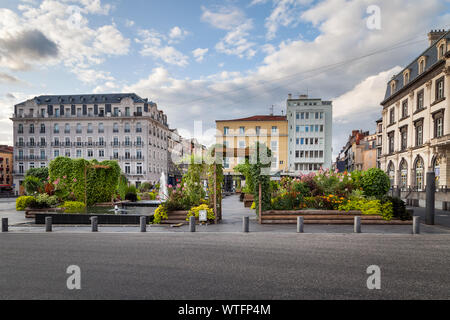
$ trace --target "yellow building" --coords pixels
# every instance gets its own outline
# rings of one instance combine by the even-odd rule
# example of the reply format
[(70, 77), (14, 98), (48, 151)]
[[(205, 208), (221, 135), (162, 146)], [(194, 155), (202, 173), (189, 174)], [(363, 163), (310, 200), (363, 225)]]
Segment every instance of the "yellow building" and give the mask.
[(12, 175), (13, 165), (13, 147), (8, 146), (4, 145), (0, 145), (0, 191), (7, 190), (9, 191), (12, 187), (13, 179)]
[[(258, 115), (250, 117), (228, 120), (216, 120), (216, 126), (217, 132), (216, 139), (216, 143), (222, 145), (228, 149), (236, 148), (240, 150), (253, 147), (257, 141), (264, 143), (272, 152), (272, 162), (271, 171), (275, 173), (281, 171), (286, 172), (288, 169), (288, 124), (286, 116), (274, 115)], [(236, 165), (245, 161), (245, 154), (239, 154), (235, 156), (231, 155), (224, 158), (224, 174), (228, 175), (237, 174), (232, 170)]]

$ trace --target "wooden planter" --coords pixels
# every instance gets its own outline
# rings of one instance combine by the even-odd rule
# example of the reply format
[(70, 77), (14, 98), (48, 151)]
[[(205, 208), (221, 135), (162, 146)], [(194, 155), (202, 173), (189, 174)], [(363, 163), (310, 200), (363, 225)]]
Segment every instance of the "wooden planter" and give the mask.
[(324, 210), (309, 209), (305, 210), (271, 210), (262, 212), (261, 217), (261, 224), (297, 224), (297, 217), (302, 216), (304, 219), (304, 224), (340, 224), (353, 225), (355, 216), (361, 216), (361, 224), (368, 225), (379, 225), (383, 224), (398, 225), (412, 225), (412, 220), (405, 221), (394, 219), (387, 221), (380, 215), (362, 215), (360, 211), (349, 211), (349, 212), (333, 210)]
[(243, 203), (244, 201), (244, 207), (249, 208), (250, 208), (254, 200), (254, 198), (253, 194), (245, 193)]
[(61, 213), (63, 212), (63, 208), (46, 208), (40, 209), (26, 208), (25, 211), (25, 218), (35, 218), (36, 213)]

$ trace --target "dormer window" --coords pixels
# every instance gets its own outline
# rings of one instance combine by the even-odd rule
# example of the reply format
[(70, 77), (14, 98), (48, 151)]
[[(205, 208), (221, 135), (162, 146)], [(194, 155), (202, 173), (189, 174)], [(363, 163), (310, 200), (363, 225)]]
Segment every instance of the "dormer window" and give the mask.
[(419, 58), (418, 63), (418, 73), (421, 74), (425, 71), (426, 63), (426, 58), (427, 57), (423, 56)]
[(395, 93), (396, 87), (396, 81), (394, 80), (392, 80), (390, 84), (391, 90), (391, 94)]
[(444, 38), (436, 44), (436, 46), (438, 53), (438, 59), (443, 59), (447, 50), (446, 51), (447, 42), (446, 44), (446, 39)]
[(410, 77), (410, 70), (408, 69), (404, 71), (403, 76), (403, 80), (404, 86), (409, 83)]

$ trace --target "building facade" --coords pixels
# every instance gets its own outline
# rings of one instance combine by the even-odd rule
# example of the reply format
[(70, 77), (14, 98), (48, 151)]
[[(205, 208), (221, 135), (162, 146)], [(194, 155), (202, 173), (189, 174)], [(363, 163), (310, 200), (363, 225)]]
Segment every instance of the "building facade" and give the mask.
[(293, 98), (290, 93), (287, 100), (288, 142), (288, 167), (290, 172), (297, 174), (301, 174), (319, 170), (320, 168), (327, 169), (331, 169), (332, 147), (332, 102), (309, 98), (307, 95), (301, 95), (297, 98)]
[(363, 132), (362, 130), (353, 130), (351, 135), (350, 135), (346, 144), (340, 152), (336, 160), (336, 167), (340, 173), (346, 171), (351, 172), (357, 170), (365, 170), (376, 167), (377, 162), (376, 133), (371, 135), (370, 135), (368, 131)]
[(10, 191), (12, 187), (13, 183), (13, 147), (5, 145), (0, 145), (0, 191)]
[(40, 96), (15, 105), (12, 117), (14, 134), (14, 181), (16, 193), (23, 180), (25, 172), (30, 168), (47, 166), (51, 160), (59, 156), (64, 156), (75, 158), (96, 159), (100, 161), (107, 160), (117, 160), (121, 168), (131, 183), (138, 185), (145, 181), (155, 183), (159, 181), (161, 172), (167, 172), (168, 142), (169, 131), (166, 115), (158, 109), (156, 104), (140, 97), (133, 93), (121, 93), (117, 94), (56, 95), (48, 96)]
[[(226, 148), (236, 148), (242, 150), (254, 147), (256, 142), (264, 143), (272, 152), (272, 157), (271, 172), (287, 172), (288, 167), (287, 163), (288, 145), (287, 140), (288, 134), (286, 117), (281, 115), (258, 115), (250, 117), (228, 120), (216, 120), (216, 126), (217, 132), (216, 139), (216, 143), (222, 145)], [(245, 162), (245, 155), (237, 156), (232, 155), (224, 157), (224, 174), (237, 174), (232, 170), (237, 164)]]
[(425, 175), (428, 170), (435, 170), (437, 188), (447, 188), (450, 184), (450, 39), (450, 31), (437, 30), (429, 33), (429, 47), (389, 81), (384, 100), (380, 103), (383, 107), (382, 114), (382, 154), (380, 158), (381, 168), (386, 171), (390, 178), (392, 186), (397, 187), (404, 191), (423, 191), (426, 184)]

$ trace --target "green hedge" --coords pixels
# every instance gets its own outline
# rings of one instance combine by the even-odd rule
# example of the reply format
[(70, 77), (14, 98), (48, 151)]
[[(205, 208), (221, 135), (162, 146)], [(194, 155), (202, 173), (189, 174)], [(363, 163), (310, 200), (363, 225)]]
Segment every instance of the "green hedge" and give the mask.
[(60, 207), (64, 208), (64, 212), (67, 213), (81, 213), (85, 211), (85, 206), (83, 202), (77, 201), (67, 201)]
[(16, 199), (16, 210), (19, 211), (23, 211), (28, 207), (34, 202), (35, 202), (35, 198), (32, 196), (21, 196)]
[[(69, 194), (78, 201), (84, 202), (85, 192), (85, 180), (84, 171), (86, 166), (86, 175), (87, 181), (86, 185), (87, 203), (90, 206), (96, 203), (110, 201), (116, 190), (120, 173), (120, 167), (116, 161), (107, 161), (99, 162), (96, 160), (88, 161), (84, 159), (72, 159), (64, 157), (58, 157), (50, 162), (49, 169), (49, 174), (50, 180), (54, 183), (55, 179), (59, 181), (60, 186), (56, 185), (56, 191), (60, 187), (60, 193), (65, 199)], [(93, 165), (109, 166), (109, 168), (92, 168)]]

